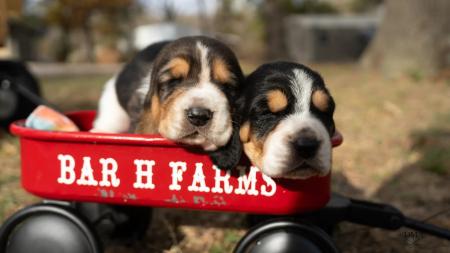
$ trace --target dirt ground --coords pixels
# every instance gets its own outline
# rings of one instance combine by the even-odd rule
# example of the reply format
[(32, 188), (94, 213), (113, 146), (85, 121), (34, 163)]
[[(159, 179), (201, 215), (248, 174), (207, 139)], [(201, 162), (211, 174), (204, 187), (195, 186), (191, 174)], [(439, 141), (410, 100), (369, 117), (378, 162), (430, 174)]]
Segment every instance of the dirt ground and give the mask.
[[(335, 117), (337, 128), (344, 134), (344, 144), (334, 150), (333, 190), (348, 196), (390, 203), (415, 218), (450, 228), (450, 78), (423, 79), (416, 73), (401, 78), (391, 79), (360, 69), (354, 65), (319, 65), (313, 67), (321, 72), (337, 104)], [(137, 252), (179, 252), (190, 253), (209, 252), (213, 253), (231, 252), (235, 244), (245, 232), (245, 215), (237, 214), (157, 209), (154, 215), (152, 224), (145, 241), (133, 247), (112, 246), (107, 249), (108, 253)], [(388, 231), (343, 223), (335, 229), (334, 239), (343, 253), (430, 252), (450, 252), (450, 243), (419, 233), (413, 233), (409, 230)], [(72, 110), (94, 108), (104, 82), (109, 76), (96, 75), (92, 76), (71, 76), (42, 79), (44, 95), (63, 110)], [(0, 142), (0, 221), (27, 204), (38, 200), (20, 189), (19, 159), (19, 147), (16, 139), (3, 133)]]

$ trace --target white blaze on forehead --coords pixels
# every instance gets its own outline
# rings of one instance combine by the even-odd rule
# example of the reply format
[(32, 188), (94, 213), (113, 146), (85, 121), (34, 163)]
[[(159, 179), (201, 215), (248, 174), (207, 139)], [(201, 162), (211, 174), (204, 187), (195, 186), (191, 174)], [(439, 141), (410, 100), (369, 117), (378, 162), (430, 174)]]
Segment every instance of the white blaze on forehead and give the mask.
[(208, 48), (200, 42), (196, 42), (198, 43), (196, 45), (199, 50), (200, 53), (201, 69), (199, 76), (199, 82), (200, 84), (205, 83), (210, 81), (210, 68), (208, 60)]
[(308, 113), (310, 108), (311, 97), (313, 80), (309, 77), (307, 73), (299, 69), (293, 70), (294, 78), (290, 81), (292, 81), (292, 91), (294, 96), (297, 100), (295, 106), (295, 111), (298, 113)]

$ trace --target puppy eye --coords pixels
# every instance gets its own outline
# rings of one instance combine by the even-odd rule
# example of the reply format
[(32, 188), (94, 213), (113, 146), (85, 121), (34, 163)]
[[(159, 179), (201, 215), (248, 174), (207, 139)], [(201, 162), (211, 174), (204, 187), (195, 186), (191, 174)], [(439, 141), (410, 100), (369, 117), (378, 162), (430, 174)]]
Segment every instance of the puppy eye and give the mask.
[(173, 79), (169, 79), (166, 83), (167, 86), (172, 87), (173, 87), (178, 84), (182, 81), (182, 78), (171, 78)]
[(172, 78), (170, 79), (160, 83), (160, 89), (161, 99), (165, 99), (166, 98), (175, 90), (177, 85), (179, 85), (182, 81), (184, 79), (180, 78)]

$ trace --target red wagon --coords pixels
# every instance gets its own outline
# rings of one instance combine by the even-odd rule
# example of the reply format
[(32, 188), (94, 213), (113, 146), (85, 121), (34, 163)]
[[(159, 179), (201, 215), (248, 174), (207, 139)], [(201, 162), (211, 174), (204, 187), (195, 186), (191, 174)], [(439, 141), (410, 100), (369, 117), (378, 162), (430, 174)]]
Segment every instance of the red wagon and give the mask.
[[(22, 164), (22, 186), (31, 193), (44, 198), (73, 201), (91, 201), (103, 203), (126, 205), (141, 205), (159, 207), (172, 207), (224, 211), (234, 211), (267, 214), (292, 214), (319, 209), (328, 202), (330, 195), (330, 176), (312, 178), (305, 180), (275, 180), (260, 173), (258, 169), (243, 159), (242, 164), (232, 171), (224, 171), (214, 166), (206, 155), (176, 144), (157, 135), (115, 134), (103, 134), (87, 132), (91, 127), (96, 112), (90, 111), (72, 113), (68, 115), (84, 132), (51, 132), (32, 129), (25, 127), (19, 122), (11, 126), (11, 132), (20, 137)], [(336, 140), (334, 144), (338, 145), (341, 140)]]
[[(238, 167), (230, 171), (221, 170), (212, 164), (208, 156), (184, 146), (180, 146), (157, 135), (113, 134), (90, 133), (95, 111), (81, 111), (67, 114), (83, 131), (77, 132), (54, 132), (31, 129), (24, 126), (22, 120), (11, 125), (11, 132), (20, 138), (22, 163), (22, 185), (29, 192), (41, 198), (62, 201), (91, 202), (120, 205), (183, 208), (207, 210), (242, 212), (257, 214), (284, 215), (292, 215), (317, 210), (326, 205), (330, 198), (330, 175), (323, 177), (315, 177), (305, 180), (293, 180), (273, 179), (262, 174), (244, 158)], [(96, 237), (91, 231), (88, 236), (91, 246), (85, 246), (92, 252), (100, 249), (96, 242)], [(53, 212), (55, 207), (37, 205), (39, 212)], [(84, 224), (81, 230), (90, 231), (89, 222), (77, 220), (76, 224)], [(17, 216), (28, 217), (37, 210), (26, 212)], [(343, 139), (335, 139), (333, 145), (338, 146)], [(63, 209), (70, 214), (72, 210)]]

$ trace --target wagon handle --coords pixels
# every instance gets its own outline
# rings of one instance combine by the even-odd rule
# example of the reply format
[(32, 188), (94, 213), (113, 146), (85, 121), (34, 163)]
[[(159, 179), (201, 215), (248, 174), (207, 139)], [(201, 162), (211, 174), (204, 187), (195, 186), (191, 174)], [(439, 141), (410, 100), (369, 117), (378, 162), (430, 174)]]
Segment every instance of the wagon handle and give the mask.
[(362, 225), (392, 230), (396, 230), (402, 227), (407, 227), (417, 231), (420, 231), (434, 236), (445, 239), (450, 241), (450, 230), (445, 228), (440, 227), (405, 216), (400, 210), (391, 205), (360, 200), (345, 197), (334, 193), (330, 201), (327, 206), (318, 212), (319, 217), (328, 217), (329, 221), (333, 221), (335, 223), (342, 221), (346, 221)]
[(40, 96), (32, 92), (26, 87), (19, 82), (16, 82), (14, 86), (14, 90), (18, 93), (22, 95), (31, 102), (36, 105), (44, 105), (53, 109), (59, 112), (61, 112), (56, 105), (53, 104), (48, 101)]

